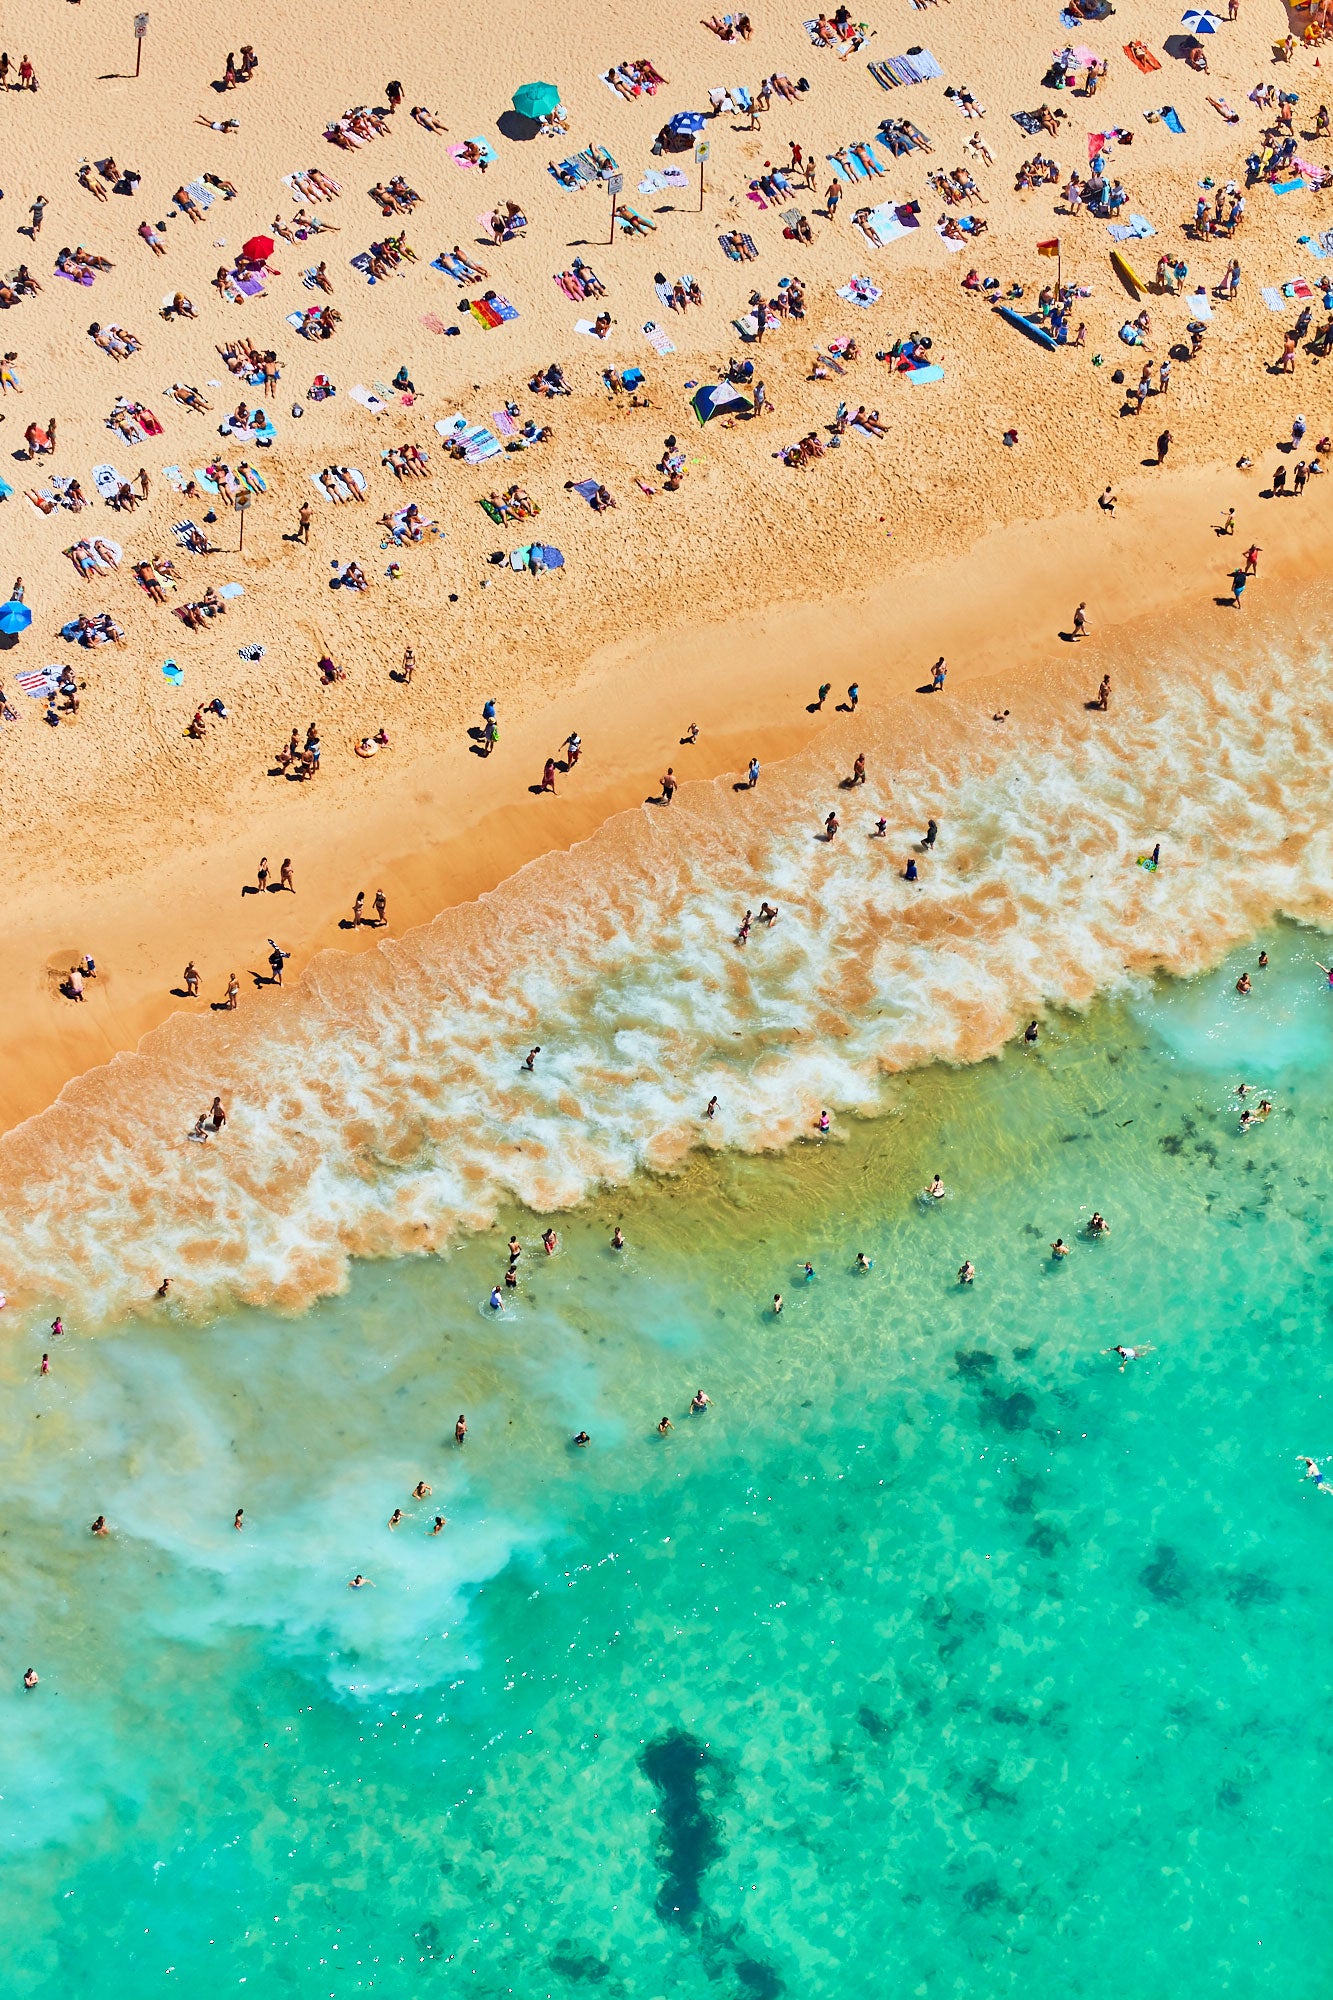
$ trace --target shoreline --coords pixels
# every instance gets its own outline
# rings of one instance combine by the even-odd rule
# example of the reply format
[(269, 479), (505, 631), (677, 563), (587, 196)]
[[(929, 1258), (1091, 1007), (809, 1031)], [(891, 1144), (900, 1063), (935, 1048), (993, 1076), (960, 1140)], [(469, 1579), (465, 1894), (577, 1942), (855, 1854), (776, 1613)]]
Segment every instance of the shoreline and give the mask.
[[(858, 595), (815, 604), (778, 601), (727, 621), (637, 635), (593, 652), (577, 685), (505, 729), (495, 757), (483, 762), (464, 747), (411, 749), (400, 741), (367, 776), (390, 778), (392, 791), (367, 783), (358, 798), (329, 795), (327, 777), (299, 789), (297, 833), (287, 785), (275, 796), (289, 846), (319, 838), (319, 861), (297, 867), (298, 895), (269, 894), (261, 923), (244, 888), (266, 839), (275, 876), (282, 848), (263, 824), (244, 837), (204, 828), (202, 843), (90, 890), (50, 883), (15, 894), (7, 913), (11, 945), (0, 996), (28, 1058), (0, 1082), (0, 1136), (41, 1112), (76, 1078), (133, 1049), (173, 1014), (207, 1013), (234, 967), (251, 1007), (264, 999), (250, 979), (264, 968), (256, 945), (271, 923), (292, 950), (291, 981), (319, 951), (347, 949), (348, 882), (389, 895), (390, 928), (366, 934), (366, 947), (486, 896), (540, 856), (573, 848), (654, 791), (668, 763), (683, 785), (728, 775), (755, 753), (767, 769), (846, 721), (832, 711), (849, 676), (860, 681), (864, 711), (911, 699), (939, 649), (949, 661), (948, 690), (938, 705), (952, 715), (964, 690), (1001, 676), (1013, 685), (1076, 674), (1094, 684), (1118, 649), (1155, 623), (1216, 617), (1273, 623), (1271, 584), (1308, 584), (1321, 577), (1328, 501), (1318, 481), (1301, 507), (1263, 508), (1261, 576), (1238, 614), (1212, 609), (1198, 578), (1246, 541), (1221, 541), (1213, 530), (1229, 504), (1242, 507), (1258, 475), (1218, 466), (1145, 475), (1121, 495), (1113, 520), (1092, 506), (1039, 525), (1019, 520), (994, 529), (962, 556), (916, 568)], [(553, 799), (529, 796), (548, 744), (573, 718), (584, 738), (585, 758)], [(88, 948), (100, 965), (82, 1008), (58, 995), (55, 975)], [(1057, 637), (1080, 593), (1094, 606), (1090, 641), (1075, 647)], [(204, 976), (198, 1004), (171, 995), (191, 956)], [(822, 718), (805, 712), (820, 679), (835, 684)], [(422, 808), (447, 824), (423, 840)], [(691, 720), (703, 731), (692, 749), (677, 740)], [(190, 914), (204, 902), (207, 926)]]

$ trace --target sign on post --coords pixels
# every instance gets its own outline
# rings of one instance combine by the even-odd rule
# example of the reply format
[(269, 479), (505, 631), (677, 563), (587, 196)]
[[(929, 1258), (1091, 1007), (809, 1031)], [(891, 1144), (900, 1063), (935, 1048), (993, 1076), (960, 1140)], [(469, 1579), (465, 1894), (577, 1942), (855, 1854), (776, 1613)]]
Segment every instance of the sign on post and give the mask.
[(606, 185), (611, 197), (611, 215), (609, 245), (613, 245), (615, 240), (615, 229), (618, 199), (623, 189), (623, 174), (617, 172), (607, 178)]
[(704, 164), (710, 155), (710, 141), (706, 139), (697, 139), (695, 143), (694, 156), (700, 168), (699, 212), (703, 213), (704, 201)]
[(250, 505), (253, 495), (247, 490), (242, 489), (234, 496), (233, 503), (234, 510), (240, 515), (240, 530), (238, 552), (243, 551), (246, 513)]
[(134, 30), (136, 41), (136, 63), (135, 76), (139, 77), (142, 52), (142, 45), (148, 31), (149, 17), (147, 11), (136, 14), (134, 22)]

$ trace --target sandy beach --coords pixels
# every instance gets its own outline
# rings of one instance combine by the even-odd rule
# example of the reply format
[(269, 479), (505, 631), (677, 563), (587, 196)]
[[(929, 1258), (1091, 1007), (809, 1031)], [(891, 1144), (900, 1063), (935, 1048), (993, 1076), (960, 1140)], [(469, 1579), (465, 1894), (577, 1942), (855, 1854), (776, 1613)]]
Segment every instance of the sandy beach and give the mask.
[[(1273, 117), (1249, 98), (1259, 82), (1299, 93), (1294, 131), (1312, 131), (1323, 82), (1313, 51), (1274, 61), (1284, 14), (1251, 4), (1206, 39), (1207, 76), (1180, 60), (1178, 16), (1160, 4), (1068, 30), (1047, 7), (1019, 5), (988, 35), (963, 6), (891, 6), (857, 54), (815, 48), (799, 20), (755, 14), (753, 39), (725, 44), (682, 8), (643, 23), (624, 6), (537, 23), (505, 5), (466, 52), (417, 9), (400, 9), (369, 65), (336, 15), (265, 24), (251, 81), (217, 92), (232, 28), (211, 10), (154, 9), (137, 80), (131, 34), (86, 3), (54, 16), (20, 5), (7, 28), (12, 64), (29, 55), (41, 88), (7, 91), (9, 226), (47, 196), (40, 232), (11, 250), (44, 289), (9, 308), (3, 328), (21, 391), (3, 397), (7, 548), (34, 622), (0, 664), (15, 719), (0, 728), (8, 921), (0, 991), (19, 1061), (5, 1065), (0, 1122), (10, 1128), (179, 1009), (185, 961), (198, 964), (204, 1013), (238, 973), (244, 1009), (265, 1006), (267, 937), (291, 950), (288, 984), (317, 951), (363, 947), (378, 934), (347, 929), (354, 894), (384, 888), (392, 935), (479, 895), (654, 793), (668, 764), (683, 783), (787, 757), (839, 721), (806, 711), (818, 682), (859, 682), (866, 709), (912, 700), (937, 654), (950, 662), (940, 732), (976, 726), (970, 687), (1007, 673), (1079, 706), (1152, 623), (1275, 618), (1326, 570), (1328, 493), (1263, 500), (1297, 412), (1308, 420), (1307, 458), (1330, 422), (1318, 361), (1298, 349), (1293, 376), (1271, 372), (1304, 294), (1271, 311), (1260, 290), (1322, 269), (1305, 243), (1333, 220), (1326, 194), (1254, 185), (1235, 239), (1186, 240), (1199, 190), (1236, 179)], [(1136, 418), (1123, 415), (1125, 387), (1179, 344), (1191, 312), (1184, 296), (1127, 297), (1104, 218), (1060, 213), (1069, 170), (1087, 171), (1088, 132), (1118, 128), (1107, 162), (1156, 236), (1128, 247), (1147, 278), (1168, 250), (1208, 287), (1239, 257), (1239, 296), (1213, 305), (1202, 348)], [(1086, 344), (1046, 353), (961, 284), (969, 269), (1022, 287), (1025, 312), (1056, 269), (1035, 247), (1057, 236)], [(343, 191), (308, 210), (338, 233), (276, 245), (255, 296), (229, 304), (209, 282), (244, 243), (299, 206), (280, 176), (316, 166)], [(702, 215), (693, 153), (652, 154), (666, 119), (775, 73), (810, 85), (751, 130), (731, 111), (707, 120)], [(218, 438), (219, 421), (263, 392), (229, 376), (216, 350), (242, 334), (280, 364), (270, 448)], [(886, 116), (911, 119), (933, 148), (881, 159), (884, 186), (847, 185), (834, 219), (822, 216), (834, 150), (871, 137)], [(554, 436), (477, 466), (450, 461), (434, 424), (459, 412), (482, 426), (511, 402)], [(605, 188), (564, 189), (546, 167), (589, 144), (611, 151), (650, 234), (609, 243)], [(263, 476), (237, 552), (238, 516), (219, 499), (184, 495), (161, 473), (246, 458)], [(751, 358), (773, 409), (698, 426), (690, 394)], [(950, 209), (926, 176), (967, 162), (989, 229), (956, 255), (933, 226)], [(513, 136), (512, 90), (540, 76), (558, 84), (569, 137)], [(804, 282), (806, 315), (746, 344), (733, 322), (788, 274)], [(13, 676), (72, 661), (80, 705), (53, 729)], [(387, 105), (386, 78), (406, 92), (384, 135), (346, 152), (321, 135), (347, 108)], [(341, 321), (331, 341), (304, 341), (284, 317), (324, 299), (300, 274), (325, 254)], [(915, 229), (877, 250), (850, 219), (862, 200), (920, 203)], [(751, 202), (752, 183), (795, 142), (818, 162), (814, 188)], [(1073, 42), (1108, 62), (1094, 99), (1043, 84), (1054, 54)], [(671, 81), (627, 104), (598, 75), (635, 50)], [(314, 718), (323, 744), (318, 777), (294, 784), (273, 754)], [(866, 66), (925, 46), (940, 77), (884, 92)], [(919, 384), (874, 358), (919, 329), (944, 377)], [(419, 546), (384, 547), (379, 516), (414, 500), (440, 528)], [(416, 258), (372, 284), (348, 260), (399, 228)], [(515, 480), (541, 505), (536, 522), (496, 525), (478, 503)], [(105, 461), (150, 492), (131, 513), (101, 504), (90, 469)], [(121, 567), (81, 579), (62, 552), (86, 536), (115, 540)], [(364, 472), (368, 504), (331, 505), (311, 480), (331, 464)], [(197, 224), (178, 212), (171, 191), (208, 172), (231, 183)], [(564, 553), (564, 568), (535, 576), (496, 561), (537, 533)], [(87, 650), (56, 636), (70, 618), (108, 611), (124, 641)], [(114, 266), (78, 287), (51, 269), (57, 250), (82, 243)], [(162, 432), (132, 443), (105, 426), (118, 396), (150, 409)], [(248, 896), (260, 855), (293, 859), (297, 895)], [(531, 792), (572, 728), (585, 750), (552, 799)], [(1241, 611), (1216, 603), (1251, 539), (1264, 555)], [(580, 306), (553, 282), (579, 256), (599, 275), (606, 297)], [(387, 222), (365, 190), (400, 174), (422, 200)], [(92, 506), (42, 514), (23, 496), (77, 478)], [(243, 592), (196, 632), (174, 610), (227, 583)], [(136, 583), (131, 566), (164, 554), (179, 574), (160, 606)], [(492, 246), (480, 219), (511, 199), (528, 219), (522, 235)], [(695, 276), (703, 306), (667, 311), (655, 274)], [(828, 430), (842, 402), (878, 411), (888, 436)], [(1060, 163), (1061, 183), (1015, 192), (1017, 168), (1039, 151)], [(430, 264), (455, 243), (490, 276), (461, 287)], [(429, 454), (429, 477), (397, 481), (381, 454), (409, 443)], [(458, 307), (493, 287), (519, 315), (491, 328)], [(117, 362), (86, 334), (91, 323), (129, 328), (140, 351)], [(60, 979), (83, 952), (99, 967), (82, 1006), (61, 995)], [(499, 703), (501, 743), (484, 761), (470, 735), (488, 698)], [(401, 368), (415, 387), (373, 414), (351, 389), (389, 384)], [(861, 358), (811, 381), (813, 355), (850, 335)], [(75, 172), (111, 154), (122, 173), (97, 201)], [(182, 518), (203, 526), (218, 552), (195, 556), (171, 539)], [(28, 461), (22, 431), (57, 418), (56, 451)], [(496, 155), (484, 176), (448, 151), (475, 133)], [(1054, 140), (1014, 122), (1044, 104), (1066, 111)], [(529, 378), (558, 362), (571, 395), (533, 396)], [(729, 262), (718, 237), (737, 229), (754, 239), (755, 262)], [(867, 311), (837, 295), (854, 273), (883, 292)], [(814, 431), (825, 455), (794, 467), (776, 454)], [(637, 191), (645, 174), (680, 163), (689, 186)], [(642, 368), (641, 409), (600, 377)], [(1086, 600), (1092, 640), (1074, 648), (1058, 636)], [(595, 514), (567, 481), (608, 487), (616, 508)], [(665, 438), (685, 454), (680, 490), (663, 488)], [(1162, 66), (1144, 75), (1121, 50), (1142, 37)], [(968, 121), (945, 92), (966, 84), (987, 115)], [(229, 712), (191, 739), (190, 716), (216, 698)], [(813, 243), (783, 239), (788, 206), (809, 219)], [(575, 330), (603, 305), (614, 322), (605, 342)], [(1297, 158), (1328, 167), (1328, 140), (1299, 138)], [(1145, 307), (1152, 327), (1142, 347), (1117, 335)], [(382, 727), (390, 742), (372, 761), (352, 745)], [(208, 414), (172, 400), (173, 382), (197, 387)], [(652, 321), (675, 345), (659, 358), (642, 329)], [(1168, 463), (1147, 466), (1164, 425), (1172, 432)], [(303, 499), (313, 512), (308, 546), (293, 538)], [(330, 586), (354, 560), (368, 589)], [(198, 317), (160, 316), (178, 290)], [(410, 686), (395, 677), (407, 645), (418, 661)], [(1142, 115), (1170, 103), (1183, 132)], [(164, 257), (136, 232), (163, 223)], [(426, 105), (447, 134), (410, 119)], [(325, 654), (347, 677), (321, 684)], [(1236, 540), (1215, 533), (1234, 506)]]

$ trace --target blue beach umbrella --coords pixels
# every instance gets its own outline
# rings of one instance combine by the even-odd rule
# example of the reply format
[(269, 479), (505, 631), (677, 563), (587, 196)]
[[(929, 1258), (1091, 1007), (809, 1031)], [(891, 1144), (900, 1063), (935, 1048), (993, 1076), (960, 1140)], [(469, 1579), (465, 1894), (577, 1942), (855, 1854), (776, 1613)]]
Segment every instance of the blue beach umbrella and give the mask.
[(12, 636), (22, 633), (32, 623), (32, 612), (21, 600), (11, 600), (0, 606), (0, 632), (7, 636)]
[(1190, 8), (1182, 15), (1182, 26), (1195, 35), (1215, 33), (1221, 25), (1220, 18), (1207, 9)]
[(668, 129), (674, 132), (684, 134), (694, 134), (703, 130), (706, 123), (705, 115), (696, 111), (686, 111), (674, 115), (668, 123)]
[(554, 84), (538, 81), (520, 86), (513, 94), (512, 100), (514, 108), (521, 116), (534, 120), (539, 120), (555, 110), (560, 100), (560, 92)]

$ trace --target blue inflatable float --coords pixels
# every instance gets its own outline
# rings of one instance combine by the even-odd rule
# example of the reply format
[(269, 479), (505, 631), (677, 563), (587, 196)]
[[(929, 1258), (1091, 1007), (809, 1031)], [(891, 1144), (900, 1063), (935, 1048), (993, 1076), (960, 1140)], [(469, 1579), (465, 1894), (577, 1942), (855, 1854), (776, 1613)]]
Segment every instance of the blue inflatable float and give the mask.
[(1054, 336), (1043, 327), (1035, 323), (1010, 307), (998, 304), (994, 310), (1010, 324), (1033, 341), (1050, 351), (1055, 351), (1058, 344)]

